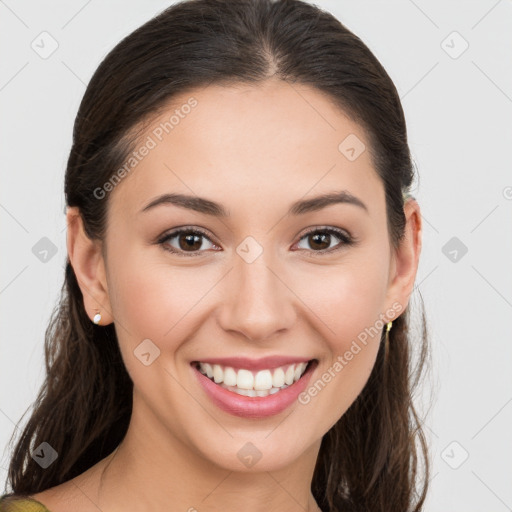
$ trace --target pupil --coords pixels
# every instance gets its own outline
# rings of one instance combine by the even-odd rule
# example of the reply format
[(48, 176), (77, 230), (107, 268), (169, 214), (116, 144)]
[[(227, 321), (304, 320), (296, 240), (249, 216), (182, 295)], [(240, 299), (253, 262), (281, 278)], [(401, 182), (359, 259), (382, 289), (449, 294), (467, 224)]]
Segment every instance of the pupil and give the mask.
[[(186, 250), (192, 248), (194, 248), (199, 249), (201, 245), (200, 236), (193, 234), (190, 234), (186, 235), (180, 236), (180, 248)], [(186, 240), (183, 244), (182, 242), (184, 238)], [(196, 246), (193, 245), (195, 244)]]
[[(311, 239), (315, 240), (312, 246), (314, 248), (316, 244), (318, 248), (323, 249), (328, 248), (330, 244), (330, 239), (329, 241), (330, 235), (328, 234), (317, 234), (319, 233), (311, 235)], [(320, 246), (323, 242), (324, 246), (322, 247), (318, 247), (318, 241), (320, 244)]]

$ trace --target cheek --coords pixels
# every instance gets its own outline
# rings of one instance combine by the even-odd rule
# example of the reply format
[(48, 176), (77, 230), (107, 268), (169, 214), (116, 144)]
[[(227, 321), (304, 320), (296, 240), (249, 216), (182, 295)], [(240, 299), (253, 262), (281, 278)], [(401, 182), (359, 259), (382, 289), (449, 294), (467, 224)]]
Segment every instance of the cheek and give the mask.
[(113, 290), (111, 297), (111, 304), (116, 322), (121, 326), (120, 333), (122, 340), (129, 336), (133, 343), (149, 338), (162, 348), (165, 339), (166, 350), (173, 339), (179, 339), (192, 319), (197, 320), (197, 316), (201, 309), (200, 301), (218, 280), (212, 269), (188, 267), (177, 268), (160, 256), (155, 257), (155, 251), (146, 249), (146, 255), (143, 251), (130, 253), (125, 252), (118, 260), (119, 264), (113, 265), (110, 279)]
[(306, 408), (303, 423), (304, 430), (316, 429), (324, 433), (339, 420), (361, 393), (373, 369), (379, 347), (383, 323), (379, 318), (383, 308), (385, 293), (385, 280), (381, 275), (381, 268), (376, 264), (372, 267), (366, 266), (363, 272), (356, 271), (353, 267), (348, 271), (333, 272), (330, 279), (318, 280), (317, 284), (323, 292), (316, 294), (316, 303), (312, 309), (319, 314), (314, 329), (322, 332), (323, 354), (322, 361), (306, 389), (299, 397), (299, 403)]
[(384, 309), (387, 287), (387, 268), (384, 262), (375, 261), (375, 258), (358, 258), (357, 262), (346, 262), (338, 267), (331, 267), (324, 273), (310, 277), (304, 281), (304, 287), (301, 292), (301, 296), (308, 297), (308, 302), (326, 326), (323, 330), (333, 352), (341, 353), (348, 349), (352, 340), (357, 339), (368, 328), (375, 325)]
[(329, 388), (327, 392), (322, 391), (317, 403), (319, 407), (327, 407), (335, 401), (337, 406), (332, 419), (343, 413), (357, 396), (364, 386), (373, 368), (379, 347), (384, 322), (382, 318), (386, 310), (385, 305), (388, 277), (388, 263), (386, 259), (377, 260), (369, 253), (360, 253), (353, 259), (347, 259), (337, 268), (332, 267), (303, 281), (303, 288), (297, 293), (308, 297), (307, 303), (318, 317), (314, 329), (322, 333), (325, 358), (316, 378), (322, 380), (317, 389)]
[[(196, 269), (177, 269), (168, 263), (149, 261), (137, 255), (124, 254), (112, 275), (112, 285), (115, 290), (114, 298), (111, 302), (116, 324), (115, 328), (125, 366), (135, 386), (146, 402), (153, 404), (151, 409), (162, 411), (169, 408), (175, 412), (185, 398), (171, 386), (173, 380), (169, 374), (181, 379), (183, 370), (178, 360), (180, 346), (188, 341), (197, 326), (204, 321), (201, 300), (218, 279), (210, 279)], [(137, 355), (153, 348), (152, 344), (140, 345), (143, 341), (149, 339), (161, 352), (149, 352), (157, 355), (149, 366), (143, 365)]]

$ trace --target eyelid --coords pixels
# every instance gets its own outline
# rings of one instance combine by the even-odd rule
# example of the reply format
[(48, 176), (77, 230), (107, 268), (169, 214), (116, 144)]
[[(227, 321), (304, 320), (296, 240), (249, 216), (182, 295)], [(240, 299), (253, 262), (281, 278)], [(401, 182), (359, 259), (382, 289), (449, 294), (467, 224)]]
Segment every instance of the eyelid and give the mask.
[(301, 239), (310, 234), (318, 232), (332, 232), (341, 236), (351, 239), (353, 238), (351, 234), (344, 229), (329, 225), (319, 225), (308, 228), (299, 235)]

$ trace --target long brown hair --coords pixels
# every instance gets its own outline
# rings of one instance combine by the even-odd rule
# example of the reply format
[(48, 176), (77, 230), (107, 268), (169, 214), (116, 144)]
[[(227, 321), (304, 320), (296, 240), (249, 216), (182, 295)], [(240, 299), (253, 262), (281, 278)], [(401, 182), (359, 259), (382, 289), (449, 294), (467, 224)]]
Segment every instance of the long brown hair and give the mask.
[[(383, 67), (364, 43), (328, 12), (299, 0), (185, 0), (171, 6), (123, 39), (102, 61), (88, 85), (75, 120), (72, 143), (65, 176), (66, 205), (79, 207), (88, 237), (103, 240), (108, 197), (100, 201), (94, 191), (105, 184), (133, 150), (133, 133), (179, 93), (212, 83), (256, 83), (272, 76), (291, 83), (307, 84), (326, 94), (367, 132), (374, 166), (385, 188), (387, 222), (392, 245), (397, 248), (404, 235), (405, 220), (402, 193), (410, 189), (415, 175), (408, 146), (405, 119), (397, 90)], [(82, 294), (68, 257), (60, 300), (53, 312), (45, 336), (46, 376), (29, 418), (12, 453), (8, 476), (13, 495), (32, 495), (76, 477), (112, 452), (119, 445), (127, 430), (131, 414), (133, 384), (123, 364), (113, 323), (107, 326), (94, 325), (85, 312)], [(323, 438), (312, 482), (312, 493), (323, 511), (420, 512), (426, 497), (429, 473), (428, 449), (418, 414), (413, 405), (413, 394), (430, 356), (424, 309), (421, 301), (421, 330), (413, 335), (409, 330), (409, 307), (393, 322), (386, 359), (383, 331), (375, 365), (365, 387), (347, 411)], [(30, 455), (43, 442), (49, 443), (58, 454), (58, 460), (44, 470)], [(419, 452), (424, 460), (424, 477), (421, 483), (419, 477)], [(418, 348), (417, 364), (413, 364), (411, 343)]]

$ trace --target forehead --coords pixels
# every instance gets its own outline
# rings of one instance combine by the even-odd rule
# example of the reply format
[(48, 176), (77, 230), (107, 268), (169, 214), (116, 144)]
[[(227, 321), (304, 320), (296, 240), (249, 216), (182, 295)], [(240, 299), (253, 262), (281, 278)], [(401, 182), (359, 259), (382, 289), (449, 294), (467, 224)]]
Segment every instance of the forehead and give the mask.
[(288, 204), (311, 191), (313, 195), (347, 188), (354, 195), (366, 197), (368, 203), (376, 203), (383, 198), (382, 185), (372, 166), (367, 136), (361, 126), (353, 121), (327, 96), (313, 87), (270, 80), (261, 84), (213, 85), (192, 90), (174, 97), (145, 128), (134, 148), (139, 156), (130, 155), (133, 166), (125, 166), (128, 172), (111, 193), (112, 207), (127, 215), (139, 210), (157, 194), (178, 192), (209, 197), (226, 205), (230, 211), (243, 208), (244, 204), (259, 205), (263, 208), (283, 203)]

